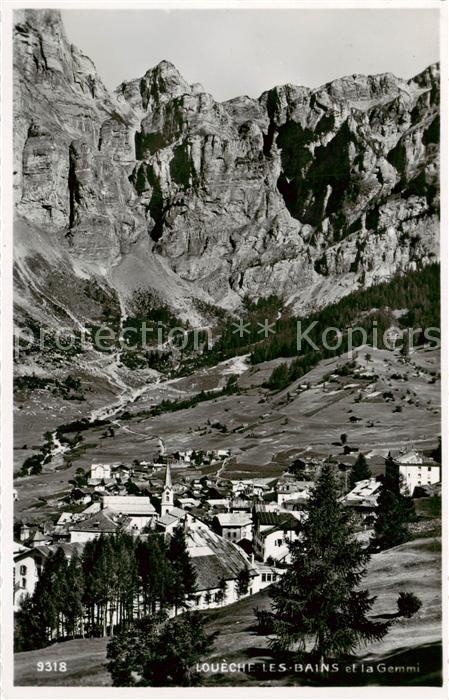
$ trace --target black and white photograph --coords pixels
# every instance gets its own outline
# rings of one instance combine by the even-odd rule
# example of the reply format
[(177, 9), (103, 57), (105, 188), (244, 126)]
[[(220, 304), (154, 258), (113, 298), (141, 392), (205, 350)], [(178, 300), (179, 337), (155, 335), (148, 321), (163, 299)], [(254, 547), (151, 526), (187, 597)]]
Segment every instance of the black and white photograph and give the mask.
[(13, 698), (78, 687), (80, 697), (96, 688), (302, 687), (301, 693), (347, 688), (360, 698), (368, 687), (404, 688), (404, 697), (445, 697), (447, 672), (443, 607), (446, 603), (442, 529), (443, 471), (440, 257), (447, 231), (440, 230), (440, 69), (447, 84), (441, 37), (447, 10), (443, 2), (320, 4), (119, 4), (33, 3), (6, 2), (3, 79), (10, 87), (2, 92), (3, 142), (10, 141), (2, 176), (3, 216), (3, 267), (3, 340), (12, 350), (2, 367), (4, 387), (11, 381), (11, 408), (3, 395), (3, 516), (4, 614), (11, 616), (2, 633)]

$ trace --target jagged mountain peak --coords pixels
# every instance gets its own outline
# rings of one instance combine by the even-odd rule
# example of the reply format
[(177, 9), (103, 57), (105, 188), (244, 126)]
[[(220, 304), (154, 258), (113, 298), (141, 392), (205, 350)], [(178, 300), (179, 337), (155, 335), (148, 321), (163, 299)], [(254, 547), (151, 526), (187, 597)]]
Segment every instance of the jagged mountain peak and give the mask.
[[(17, 212), (42, 227), (61, 232), (61, 245), (81, 265), (97, 266), (106, 275), (120, 277), (121, 290), (144, 285), (176, 290), (186, 298), (198, 296), (217, 305), (236, 308), (246, 294), (254, 298), (276, 293), (292, 303), (296, 311), (324, 304), (360, 286), (368, 285), (419, 264), (430, 262), (438, 255), (438, 131), (435, 119), (438, 108), (437, 67), (430, 67), (410, 83), (388, 73), (372, 76), (352, 74), (315, 89), (292, 85), (272, 87), (257, 100), (242, 96), (219, 104), (198, 84), (189, 85), (172, 62), (164, 59), (138, 79), (123, 82), (112, 95), (107, 92), (86, 58), (68, 44), (57, 12), (33, 10), (25, 29), (21, 19), (16, 28), (16, 68), (19, 88), (16, 106)], [(125, 277), (116, 271), (125, 269), (138, 247), (140, 274)], [(145, 270), (153, 269), (157, 259), (159, 280), (146, 279)], [(431, 80), (432, 90), (422, 90)]]
[(195, 90), (183, 77), (173, 63), (164, 59), (154, 66), (148, 69), (142, 77), (128, 81), (124, 81), (116, 88), (115, 93), (119, 100), (124, 100), (134, 109), (140, 112), (144, 112), (157, 109), (160, 105), (184, 94), (192, 94)]
[(427, 88), (431, 87), (435, 85), (439, 85), (440, 77), (440, 62), (435, 62), (427, 67), (408, 81), (409, 83), (413, 83), (417, 85), (422, 88)]
[(65, 30), (62, 19), (61, 11), (56, 9), (39, 9), (27, 8), (25, 9), (16, 9), (14, 15), (15, 23), (16, 27), (26, 23), (31, 27), (38, 29), (44, 29), (48, 32), (55, 33), (65, 37)]

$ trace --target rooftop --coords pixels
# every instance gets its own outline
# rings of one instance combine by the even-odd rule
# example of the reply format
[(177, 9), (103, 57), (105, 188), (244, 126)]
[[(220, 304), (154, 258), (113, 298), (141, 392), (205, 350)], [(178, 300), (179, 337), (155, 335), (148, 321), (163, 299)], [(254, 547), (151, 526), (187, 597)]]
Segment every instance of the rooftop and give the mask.
[(353, 490), (344, 496), (342, 500), (347, 503), (354, 502), (360, 502), (370, 500), (377, 500), (378, 492), (382, 484), (374, 478), (370, 478), (357, 482)]
[(14, 561), (25, 558), (25, 557), (39, 555), (45, 558), (56, 551), (58, 549), (62, 549), (67, 558), (70, 558), (76, 550), (80, 555), (84, 547), (84, 543), (71, 543), (63, 542), (52, 545), (37, 545), (31, 548), (26, 548), (14, 555)]
[(187, 547), (197, 576), (196, 588), (198, 591), (218, 588), (221, 579), (230, 580), (236, 579), (239, 573), (245, 568), (249, 570), (251, 575), (255, 575), (256, 571), (249, 563), (242, 550), (232, 543), (225, 540), (205, 526), (188, 532), (186, 536)]
[(118, 526), (106, 512), (103, 510), (93, 515), (93, 516), (70, 527), (70, 531), (95, 532), (114, 533), (117, 529)]
[(161, 524), (167, 526), (171, 525), (179, 520), (179, 517), (172, 515), (167, 513), (159, 517), (157, 521), (157, 524)]
[(438, 467), (439, 465), (436, 461), (431, 458), (426, 456), (419, 452), (415, 449), (413, 449), (401, 454), (401, 453), (394, 456), (395, 461), (400, 465), (415, 466), (431, 466)]
[(250, 513), (240, 512), (236, 512), (234, 513), (221, 513), (215, 516), (217, 519), (221, 527), (240, 527), (251, 523), (252, 521)]
[(141, 496), (115, 496), (105, 495), (103, 498), (103, 504), (105, 508), (128, 515), (154, 515), (156, 512), (154, 506), (152, 505), (149, 497)]
[(296, 529), (299, 524), (298, 518), (294, 516), (292, 512), (271, 512), (257, 512), (256, 518), (259, 525), (264, 526), (270, 526), (273, 528), (285, 530), (290, 529)]

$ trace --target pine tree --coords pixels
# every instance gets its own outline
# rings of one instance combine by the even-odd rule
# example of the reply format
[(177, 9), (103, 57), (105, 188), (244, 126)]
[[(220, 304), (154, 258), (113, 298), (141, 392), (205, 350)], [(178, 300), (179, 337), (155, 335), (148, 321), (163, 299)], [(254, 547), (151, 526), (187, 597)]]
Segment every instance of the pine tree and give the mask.
[(84, 585), (83, 574), (80, 556), (75, 549), (66, 572), (66, 577), (63, 590), (64, 592), (63, 611), (66, 623), (68, 634), (75, 638), (78, 627), (81, 634), (84, 635), (84, 608), (83, 601)]
[(388, 457), (386, 461), (385, 474), (382, 478), (382, 483), (376, 507), (376, 519), (374, 525), (374, 536), (371, 542), (371, 548), (375, 551), (382, 550), (402, 544), (410, 539), (410, 534), (408, 530), (408, 523), (412, 522), (416, 516), (413, 502), (411, 498), (406, 497), (401, 494), (400, 485), (399, 469), (392, 458)]
[(188, 597), (192, 595), (195, 589), (196, 581), (196, 574), (186, 547), (185, 535), (183, 527), (179, 526), (174, 531), (169, 543), (167, 555), (171, 570), (171, 582), (168, 594), (169, 601), (175, 606), (175, 612), (179, 606), (186, 606)]
[(56, 552), (50, 554), (46, 560), (32, 596), (22, 607), (21, 623), (25, 631), (28, 627), (37, 647), (45, 646), (49, 640), (64, 633), (64, 627), (62, 613), (64, 602), (64, 584), (66, 576), (67, 564), (63, 551), (60, 547)]
[[(112, 592), (114, 604), (117, 610), (117, 616), (119, 624), (126, 623), (133, 618), (134, 610), (134, 604), (137, 597), (138, 587), (138, 570), (136, 553), (137, 549), (137, 544), (133, 537), (128, 533), (123, 531), (119, 531), (112, 540), (113, 548), (113, 566), (115, 577), (115, 585)], [(112, 629), (112, 611), (111, 613), (111, 631)]]
[(355, 462), (351, 470), (349, 477), (349, 482), (352, 490), (354, 488), (357, 482), (371, 478), (371, 472), (368, 466), (367, 461), (365, 457), (362, 453), (359, 453)]
[(167, 549), (163, 537), (158, 534), (153, 533), (148, 536), (148, 540), (139, 543), (137, 553), (139, 584), (141, 588), (145, 615), (149, 611), (155, 613), (157, 607), (161, 608), (165, 607), (168, 601), (168, 594), (170, 583), (171, 568), (167, 556)]
[(48, 639), (45, 627), (42, 623), (42, 617), (34, 602), (33, 597), (26, 595), (21, 602), (20, 608), (15, 616), (14, 627), (14, 651), (17, 652), (43, 647), (47, 644)]
[(93, 635), (96, 633), (95, 600), (96, 602), (96, 584), (94, 576), (94, 565), (96, 557), (96, 550), (97, 544), (95, 540), (91, 540), (86, 542), (83, 549), (82, 558), (82, 568), (84, 585), (83, 598), (83, 602), (86, 608), (87, 616), (87, 635)]
[(226, 581), (224, 577), (222, 577), (219, 581), (218, 587), (218, 591), (216, 594), (216, 602), (221, 603), (225, 601), (227, 589), (227, 585)]
[(288, 385), (289, 381), (289, 372), (288, 367), (286, 363), (282, 363), (282, 364), (275, 368), (271, 374), (269, 378), (267, 383), (267, 387), (278, 390), (282, 389)]
[(247, 594), (249, 589), (250, 577), (248, 567), (244, 567), (239, 573), (237, 577), (236, 584), (236, 591), (239, 598)]
[(277, 651), (309, 653), (321, 660), (325, 656), (352, 653), (361, 645), (381, 639), (388, 629), (388, 624), (370, 620), (367, 616), (375, 600), (367, 590), (360, 590), (359, 585), (366, 572), (366, 566), (370, 555), (355, 538), (354, 526), (349, 513), (337, 500), (335, 478), (331, 465), (325, 464), (308, 503), (306, 516), (301, 525), (301, 539), (291, 544), (292, 561), (284, 575), (272, 589), (274, 632), (273, 648)]

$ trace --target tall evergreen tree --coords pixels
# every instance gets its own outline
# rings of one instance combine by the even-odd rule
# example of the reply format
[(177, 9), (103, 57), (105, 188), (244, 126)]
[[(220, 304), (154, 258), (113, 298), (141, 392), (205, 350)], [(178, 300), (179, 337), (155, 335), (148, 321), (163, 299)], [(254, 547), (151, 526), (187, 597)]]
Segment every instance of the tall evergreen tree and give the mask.
[(179, 607), (186, 606), (188, 597), (192, 595), (195, 589), (196, 581), (196, 574), (186, 547), (185, 535), (183, 527), (179, 526), (174, 531), (169, 543), (167, 555), (171, 570), (171, 583), (169, 591), (169, 600), (175, 607), (175, 612)]
[(74, 638), (78, 631), (84, 636), (84, 608), (83, 601), (84, 585), (83, 574), (80, 556), (75, 549), (66, 571), (66, 576), (63, 582), (63, 591), (64, 595), (63, 610), (67, 632), (70, 635)]
[(359, 453), (349, 475), (349, 483), (352, 490), (358, 481), (361, 481), (370, 478), (372, 474), (368, 466), (367, 461), (363, 453)]
[(382, 550), (402, 544), (410, 539), (410, 534), (408, 528), (408, 523), (412, 522), (416, 517), (413, 500), (401, 494), (401, 485), (398, 467), (390, 456), (386, 459), (385, 474), (382, 478), (382, 483), (376, 509), (376, 517), (374, 525), (374, 536), (371, 542), (371, 547), (374, 551)]
[(47, 642), (55, 637), (64, 635), (65, 630), (63, 613), (64, 603), (64, 585), (67, 569), (67, 562), (63, 552), (60, 548), (55, 552), (50, 554), (43, 565), (42, 572), (38, 580), (32, 597), (25, 600), (22, 605), (19, 617), (20, 633), (24, 647), (31, 648), (44, 646)]
[(375, 599), (358, 587), (366, 572), (365, 568), (370, 555), (355, 538), (354, 526), (350, 514), (337, 500), (335, 478), (331, 465), (325, 464), (308, 503), (306, 516), (301, 525), (301, 539), (291, 544), (292, 561), (284, 575), (272, 589), (274, 633), (273, 648), (278, 651), (310, 652), (319, 659), (332, 654), (347, 654), (355, 651), (359, 645), (382, 639), (388, 628), (388, 624), (370, 620), (368, 615)]
[(48, 640), (46, 628), (42, 621), (42, 617), (41, 613), (37, 608), (32, 596), (28, 595), (22, 600), (19, 610), (15, 616), (14, 627), (14, 652), (25, 651), (45, 646)]
[(158, 608), (163, 608), (167, 602), (170, 579), (171, 568), (168, 561), (167, 554), (167, 549), (163, 537), (157, 533), (148, 534), (148, 539), (140, 541), (137, 548), (137, 562), (139, 582), (143, 605), (143, 612), (144, 616), (150, 612), (154, 614)]

